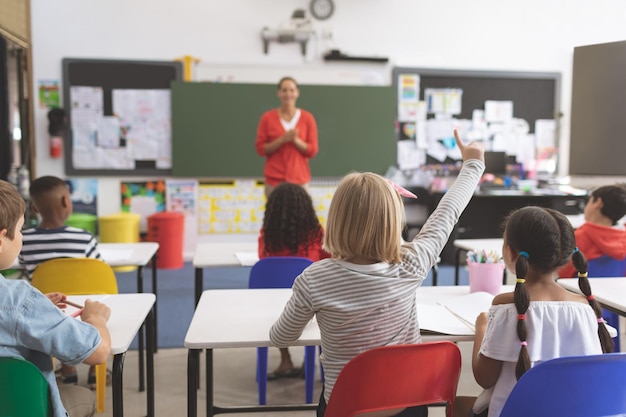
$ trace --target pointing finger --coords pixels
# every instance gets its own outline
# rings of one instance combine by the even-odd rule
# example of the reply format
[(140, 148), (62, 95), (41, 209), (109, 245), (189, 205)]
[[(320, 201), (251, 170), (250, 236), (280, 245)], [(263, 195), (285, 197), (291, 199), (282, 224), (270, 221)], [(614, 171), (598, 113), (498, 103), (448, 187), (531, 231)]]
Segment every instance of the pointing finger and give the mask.
[(464, 149), (465, 148), (461, 139), (459, 135), (458, 128), (455, 128), (453, 131), (456, 143), (459, 148), (462, 153)]

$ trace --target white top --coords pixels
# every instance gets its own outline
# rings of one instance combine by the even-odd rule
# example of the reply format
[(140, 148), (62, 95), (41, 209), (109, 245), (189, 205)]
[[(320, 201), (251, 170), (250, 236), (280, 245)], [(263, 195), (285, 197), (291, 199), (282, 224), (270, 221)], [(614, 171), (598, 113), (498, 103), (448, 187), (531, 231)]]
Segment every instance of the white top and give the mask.
[[(535, 301), (530, 303), (526, 316), (528, 336), (527, 340), (531, 366), (544, 361), (560, 357), (596, 354), (603, 354), (598, 334), (598, 322), (591, 306), (584, 303), (563, 301), (559, 302)], [(507, 399), (517, 380), (515, 376), (515, 368), (521, 346), (516, 330), (518, 314), (514, 304), (504, 304), (491, 307), (488, 314), (488, 326), (480, 350), (481, 355), (504, 362), (501, 373), (494, 387), (489, 406), (489, 417), (498, 417)]]
[(281, 117), (280, 116), (280, 120), (281, 124), (285, 131), (288, 131), (295, 128), (299, 120), (301, 114), (301, 110), (300, 109), (296, 109), (296, 111), (294, 115), (290, 121), (287, 121)]

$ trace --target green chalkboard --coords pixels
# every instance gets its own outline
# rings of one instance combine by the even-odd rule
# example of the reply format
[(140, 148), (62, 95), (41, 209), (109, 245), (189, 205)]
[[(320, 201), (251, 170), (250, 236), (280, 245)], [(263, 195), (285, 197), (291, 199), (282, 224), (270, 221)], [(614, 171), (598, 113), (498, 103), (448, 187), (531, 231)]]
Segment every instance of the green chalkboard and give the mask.
[[(264, 159), (257, 154), (254, 146), (258, 121), (263, 112), (278, 106), (275, 85), (261, 84), (198, 83), (173, 82), (171, 86), (172, 96), (172, 141), (173, 175), (180, 177), (263, 177)], [(370, 171), (383, 174), (390, 165), (395, 165), (397, 156), (394, 125), (396, 96), (393, 87), (369, 86), (339, 86), (301, 85), (298, 106), (311, 112), (317, 120), (319, 140), (319, 154), (310, 161), (312, 177), (340, 177), (351, 171)]]

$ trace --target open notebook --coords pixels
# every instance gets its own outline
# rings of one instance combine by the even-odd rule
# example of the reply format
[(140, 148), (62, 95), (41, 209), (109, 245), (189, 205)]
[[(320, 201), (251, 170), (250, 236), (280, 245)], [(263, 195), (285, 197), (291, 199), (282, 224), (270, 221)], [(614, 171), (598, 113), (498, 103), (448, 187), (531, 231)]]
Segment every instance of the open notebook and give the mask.
[(475, 292), (459, 297), (452, 297), (445, 301), (438, 304), (428, 304), (418, 303), (417, 308), (418, 320), (420, 327), (422, 333), (446, 334), (450, 335), (469, 336), (474, 335), (475, 331), (474, 326), (475, 321), (479, 313), (488, 311), (493, 299), (494, 295), (484, 292)]
[[(440, 334), (464, 336), (472, 336), (475, 332), (474, 324), (477, 317), (481, 312), (487, 312), (492, 303), (494, 295), (484, 292), (475, 292), (459, 297), (451, 297), (447, 301), (436, 304), (421, 304), (418, 302), (417, 308), (418, 320), (422, 334)], [(607, 329), (611, 337), (617, 337), (617, 330), (613, 327), (607, 324)]]

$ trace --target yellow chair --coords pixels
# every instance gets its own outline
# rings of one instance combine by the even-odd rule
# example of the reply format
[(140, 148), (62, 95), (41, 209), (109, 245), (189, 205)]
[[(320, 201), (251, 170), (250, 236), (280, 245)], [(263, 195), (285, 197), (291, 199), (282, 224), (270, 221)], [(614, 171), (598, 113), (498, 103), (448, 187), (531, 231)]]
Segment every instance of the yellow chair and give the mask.
[[(60, 258), (46, 261), (42, 263), (35, 269), (32, 279), (32, 285), (43, 293), (61, 292), (67, 295), (106, 294), (118, 294), (118, 288), (115, 274), (111, 267), (101, 260), (90, 258)], [(105, 407), (107, 363), (96, 365), (96, 407), (98, 412), (104, 412)]]

